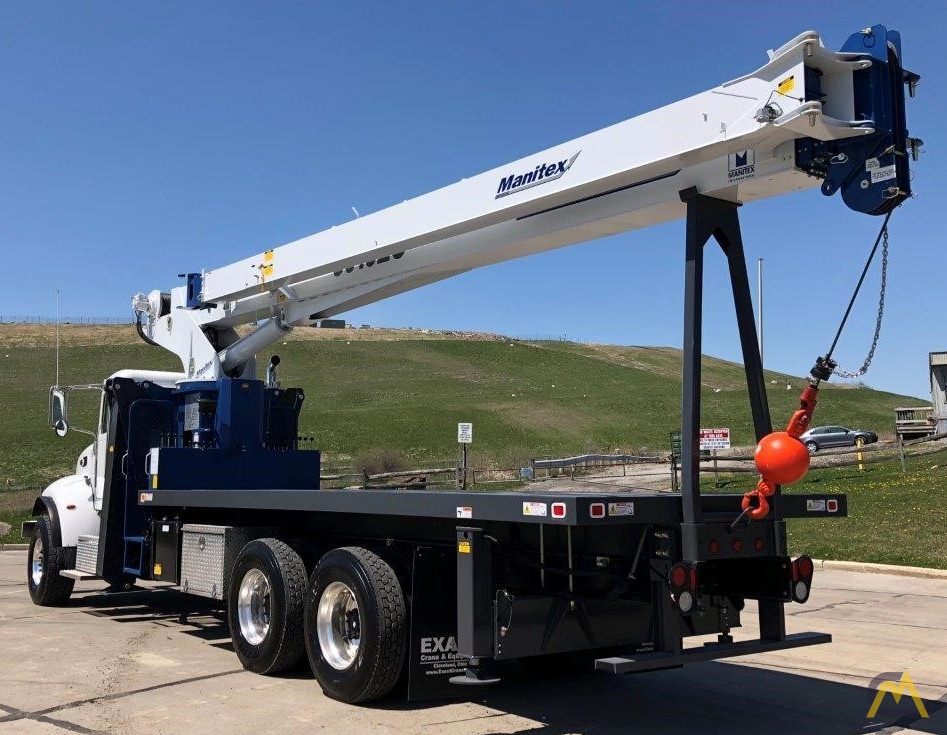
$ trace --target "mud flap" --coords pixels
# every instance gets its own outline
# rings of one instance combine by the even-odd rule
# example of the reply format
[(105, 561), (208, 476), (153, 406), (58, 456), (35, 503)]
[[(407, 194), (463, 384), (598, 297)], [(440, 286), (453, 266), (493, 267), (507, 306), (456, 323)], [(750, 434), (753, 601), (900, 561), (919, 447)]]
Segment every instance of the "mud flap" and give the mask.
[(408, 671), (408, 701), (456, 697), (470, 697), (470, 690), (449, 683), (449, 677), (464, 674), (466, 661), (457, 654), (457, 617), (456, 594), (452, 593), (456, 586), (456, 557), (453, 549), (440, 549), (429, 547), (420, 547), (415, 550), (413, 562)]

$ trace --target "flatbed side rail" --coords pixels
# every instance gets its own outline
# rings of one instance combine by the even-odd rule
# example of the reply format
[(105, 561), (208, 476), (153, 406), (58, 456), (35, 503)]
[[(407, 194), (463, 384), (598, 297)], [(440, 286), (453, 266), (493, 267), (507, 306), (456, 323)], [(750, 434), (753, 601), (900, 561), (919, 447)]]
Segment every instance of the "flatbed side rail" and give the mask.
[[(627, 493), (491, 492), (390, 489), (386, 490), (340, 489), (271, 489), (156, 489), (141, 493), (138, 504), (156, 507), (178, 507), (335, 513), (402, 516), (574, 526), (595, 526), (641, 524), (679, 524), (682, 519), (682, 499), (680, 495), (665, 493)], [(776, 507), (782, 517), (843, 517), (848, 513), (844, 494), (787, 495), (778, 496)], [(708, 494), (701, 497), (702, 510), (708, 520), (731, 522), (739, 513), (740, 494)]]

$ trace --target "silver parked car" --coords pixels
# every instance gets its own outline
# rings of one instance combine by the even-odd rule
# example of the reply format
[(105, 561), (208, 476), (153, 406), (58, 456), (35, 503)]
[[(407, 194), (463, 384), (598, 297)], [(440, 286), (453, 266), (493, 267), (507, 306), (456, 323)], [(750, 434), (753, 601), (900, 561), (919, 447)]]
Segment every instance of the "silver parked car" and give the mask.
[(823, 426), (810, 428), (800, 436), (800, 441), (802, 441), (811, 453), (825, 448), (836, 447), (858, 446), (878, 442), (877, 434), (870, 431), (849, 429), (841, 426)]

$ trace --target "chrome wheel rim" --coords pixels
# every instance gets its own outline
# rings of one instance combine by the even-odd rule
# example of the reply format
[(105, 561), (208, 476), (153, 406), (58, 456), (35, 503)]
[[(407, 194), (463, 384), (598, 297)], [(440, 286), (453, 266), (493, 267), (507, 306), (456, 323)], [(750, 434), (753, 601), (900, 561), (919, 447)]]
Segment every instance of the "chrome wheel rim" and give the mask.
[(33, 587), (39, 587), (39, 583), (43, 581), (43, 563), (44, 559), (43, 546), (43, 539), (37, 535), (35, 544), (33, 544), (33, 560), (30, 564), (30, 578), (33, 582)]
[(360, 646), (360, 619), (357, 601), (353, 592), (345, 583), (334, 581), (327, 586), (320, 597), (317, 613), (317, 635), (320, 648), (324, 659), (336, 670), (344, 670), (351, 666), (356, 659)]
[(249, 569), (241, 580), (237, 603), (238, 620), (242, 637), (252, 645), (259, 645), (266, 637), (270, 626), (271, 606), (271, 590), (269, 582), (264, 573), (258, 569)]

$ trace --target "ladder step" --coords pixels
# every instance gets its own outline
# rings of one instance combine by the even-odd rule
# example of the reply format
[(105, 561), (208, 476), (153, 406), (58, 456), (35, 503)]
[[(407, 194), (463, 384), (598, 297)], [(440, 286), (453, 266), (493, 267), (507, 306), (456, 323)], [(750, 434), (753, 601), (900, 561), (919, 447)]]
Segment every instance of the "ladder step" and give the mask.
[(60, 576), (78, 581), (97, 579), (97, 575), (74, 569), (72, 570), (62, 570), (59, 572)]

